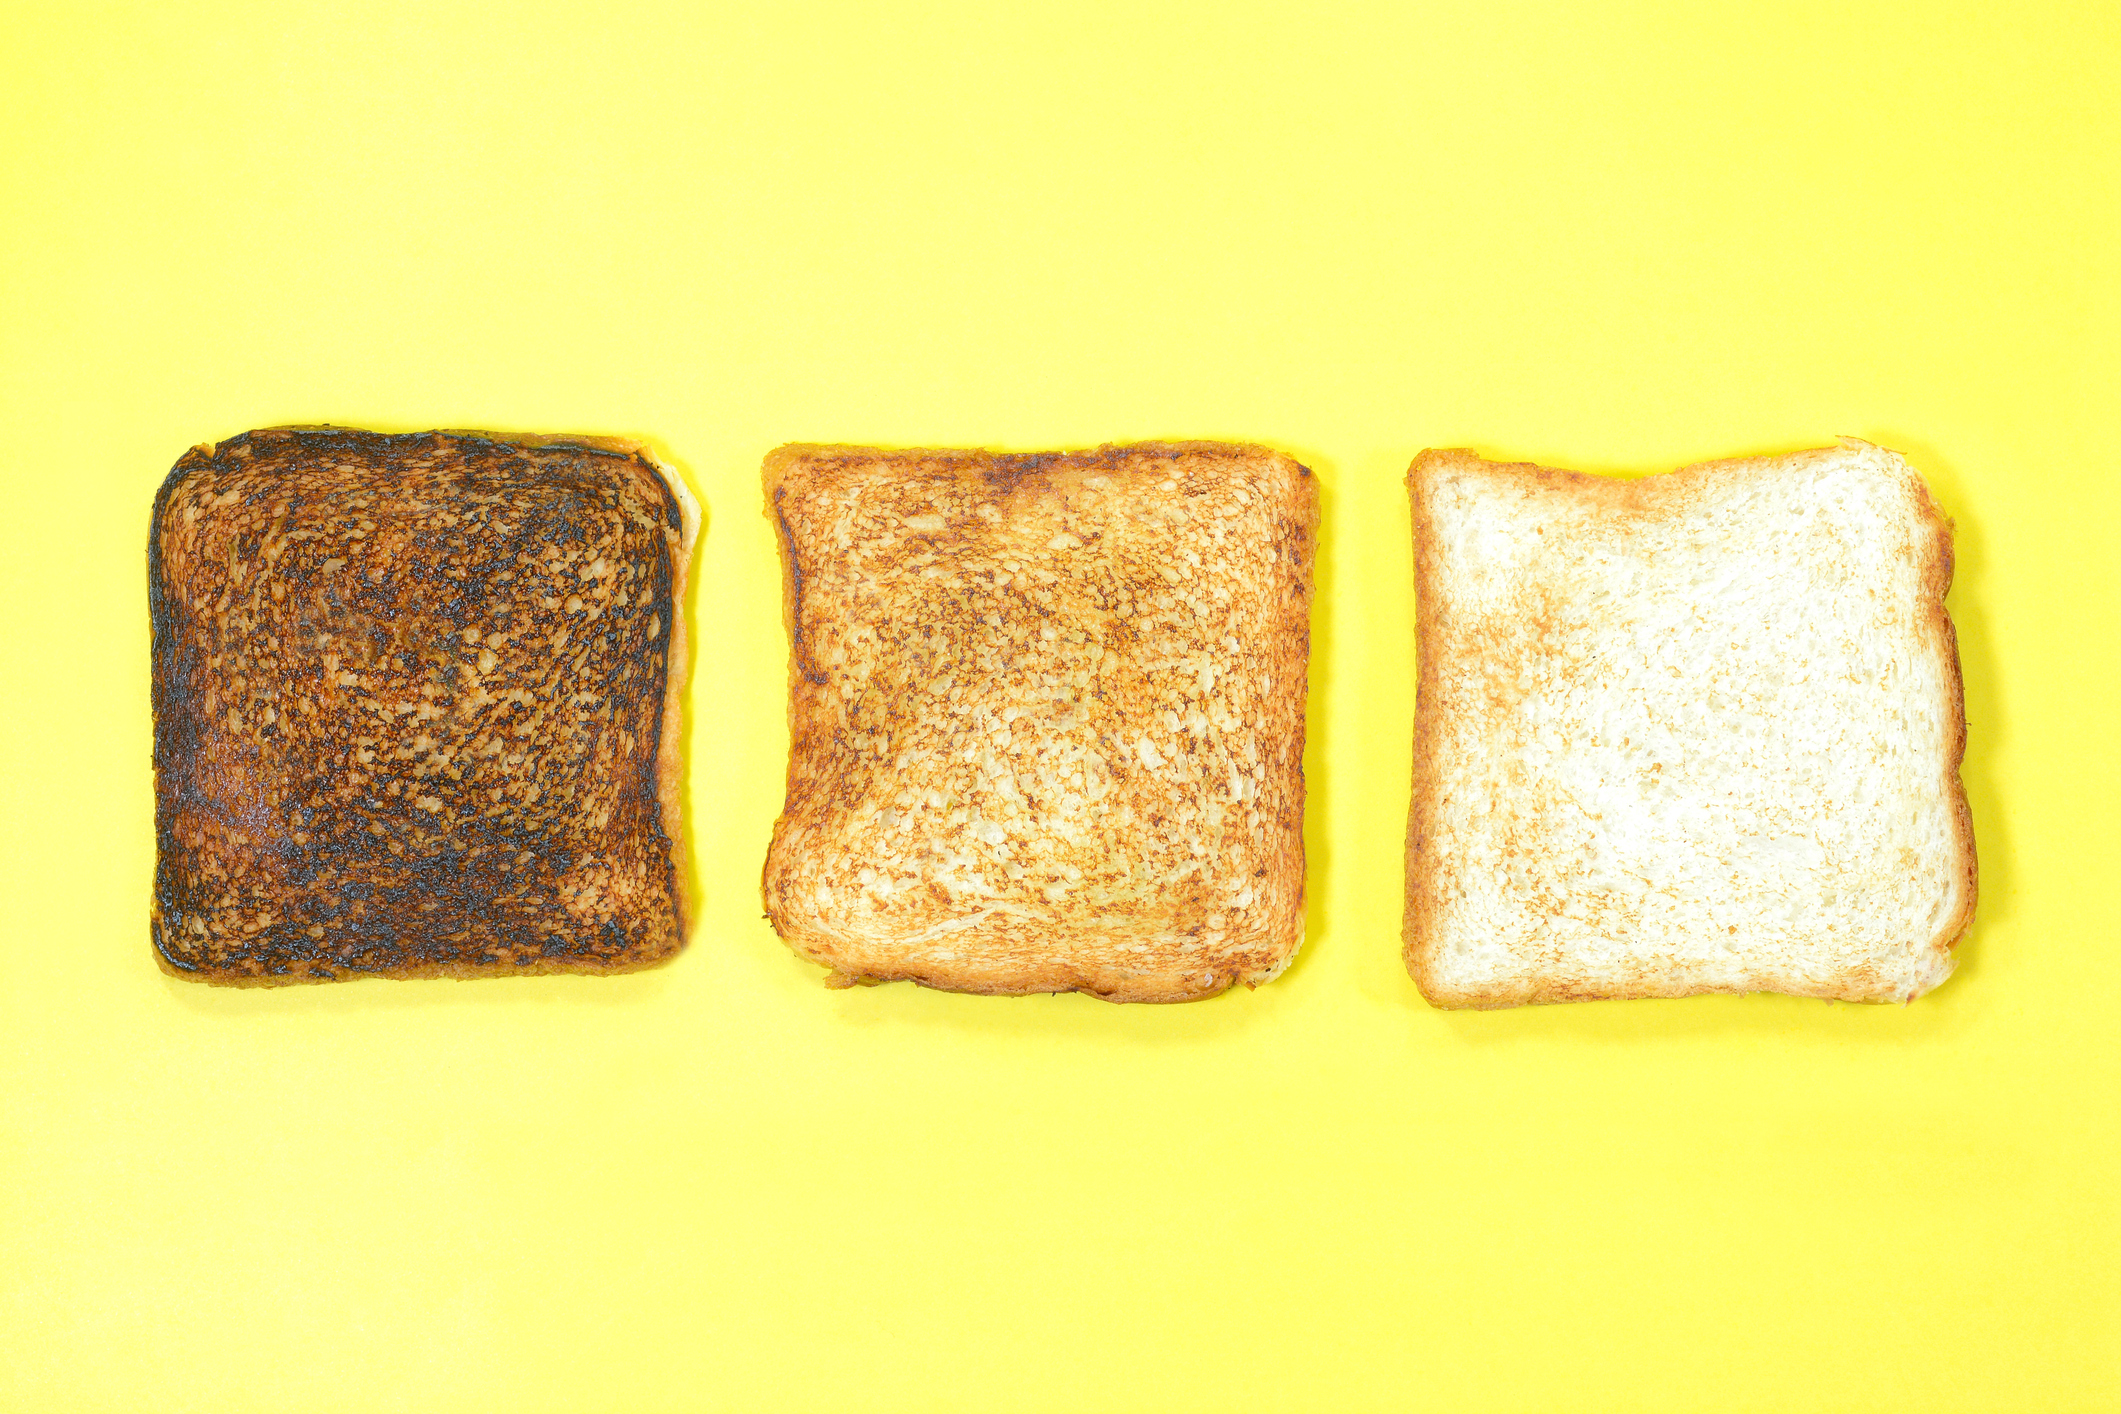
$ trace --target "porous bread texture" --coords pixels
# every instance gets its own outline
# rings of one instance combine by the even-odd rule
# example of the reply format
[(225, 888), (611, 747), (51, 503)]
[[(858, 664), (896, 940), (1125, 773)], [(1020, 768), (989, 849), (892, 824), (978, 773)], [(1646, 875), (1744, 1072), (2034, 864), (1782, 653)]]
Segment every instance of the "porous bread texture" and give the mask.
[(1408, 472), (1417, 547), (1419, 668), (1414, 787), (1406, 860), (1405, 962), (1424, 995), (1437, 1006), (1486, 1007), (1587, 999), (1765, 991), (1844, 1000), (1909, 1001), (1945, 979), (1975, 903), (1974, 837), (1958, 773), (1965, 735), (1956, 639), (1943, 602), (1952, 574), (1950, 529), (1919, 475), (1895, 452), (1847, 439), (1838, 448), (1711, 463), (1633, 481), (1484, 461), (1467, 451), (1425, 451)]
[(1082, 991), (1115, 1001), (1182, 1001), (1270, 979), (1290, 962), (1303, 933), (1304, 712), (1317, 493), (1307, 469), (1266, 448), (1183, 442), (1039, 455), (786, 446), (765, 463), (767, 508), (783, 539), (791, 647), (789, 788), (762, 879), (767, 914), (788, 944), (846, 981), (913, 980), (936, 988), (985, 993)]
[(188, 452), (157, 495), (149, 551), (154, 660), (158, 858), (150, 928), (164, 970), (223, 986), (264, 986), (366, 975), (400, 978), (630, 971), (671, 957), (684, 941), (677, 727), (685, 672), (684, 591), (700, 513), (681, 479), (631, 440), (494, 436), (474, 432), (392, 435), (316, 427), (264, 429)]

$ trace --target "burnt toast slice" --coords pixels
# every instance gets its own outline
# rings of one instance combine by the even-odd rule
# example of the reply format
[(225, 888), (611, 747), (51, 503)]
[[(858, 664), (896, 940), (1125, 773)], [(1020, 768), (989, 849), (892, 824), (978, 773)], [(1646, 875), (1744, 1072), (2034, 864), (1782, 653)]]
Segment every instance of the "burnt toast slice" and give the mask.
[(334, 428), (270, 428), (189, 451), (155, 497), (149, 545), (158, 856), (149, 924), (159, 962), (175, 976), (244, 987), (358, 977), (458, 977), (637, 970), (673, 956), (686, 937), (680, 854), (679, 704), (685, 669), (684, 587), (699, 513), (681, 480), (631, 441), (591, 438), (505, 438), (473, 433), (382, 434)]
[(763, 874), (766, 913), (785, 941), (843, 983), (905, 979), (941, 989), (997, 994), (1079, 990), (1112, 1001), (1184, 1001), (1271, 979), (1291, 960), (1302, 938), (1305, 695), (1318, 505), (1314, 477), (1292, 459), (1262, 447), (1192, 442), (1031, 455), (790, 445), (764, 465), (767, 511), (781, 534), (791, 651), (788, 791)]

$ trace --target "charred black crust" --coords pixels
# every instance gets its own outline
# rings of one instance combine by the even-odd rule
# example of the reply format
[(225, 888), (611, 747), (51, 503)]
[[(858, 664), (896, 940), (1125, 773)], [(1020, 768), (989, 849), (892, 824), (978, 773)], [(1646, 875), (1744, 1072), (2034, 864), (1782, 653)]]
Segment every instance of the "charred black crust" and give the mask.
[(787, 578), (787, 588), (793, 661), (797, 672), (811, 683), (824, 684), (828, 677), (809, 658), (801, 627), (805, 577), (793, 530), (781, 505), (785, 488), (776, 488), (773, 497), (773, 509), (777, 529), (782, 539)]
[[(675, 850), (663, 827), (658, 774), (682, 509), (655, 466), (637, 454), (584, 442), (515, 443), (474, 433), (383, 434), (324, 428), (260, 430), (185, 454), (156, 493), (148, 543), (158, 854), (149, 933), (172, 973), (253, 986), (370, 973), (415, 975), (628, 970), (673, 954), (682, 943)], [(170, 539), (191, 536), (173, 564)]]

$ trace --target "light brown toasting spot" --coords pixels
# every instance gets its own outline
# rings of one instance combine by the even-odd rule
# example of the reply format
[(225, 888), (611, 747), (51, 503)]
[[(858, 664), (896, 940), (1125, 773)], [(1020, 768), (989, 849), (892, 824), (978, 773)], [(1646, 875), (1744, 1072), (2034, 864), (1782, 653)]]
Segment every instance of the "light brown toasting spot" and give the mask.
[(767, 510), (782, 538), (791, 647), (789, 789), (763, 874), (767, 913), (789, 945), (846, 981), (914, 980), (938, 988), (994, 994), (1079, 990), (1117, 1001), (1181, 1001), (1272, 978), (1290, 961), (1302, 937), (1304, 712), (1317, 493), (1307, 469), (1263, 447), (1177, 442), (1041, 455), (789, 446), (765, 463)]

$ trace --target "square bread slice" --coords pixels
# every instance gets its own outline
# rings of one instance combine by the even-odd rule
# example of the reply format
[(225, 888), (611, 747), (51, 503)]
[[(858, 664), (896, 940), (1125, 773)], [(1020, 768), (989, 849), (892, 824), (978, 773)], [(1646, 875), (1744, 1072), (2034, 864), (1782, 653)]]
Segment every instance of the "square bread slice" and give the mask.
[(994, 994), (1082, 991), (1113, 1001), (1184, 1001), (1271, 979), (1292, 959), (1303, 933), (1304, 706), (1318, 498), (1310, 471), (1265, 447), (1190, 442), (1035, 455), (790, 445), (771, 454), (764, 469), (768, 513), (780, 530), (792, 651), (788, 792), (763, 871), (767, 915), (790, 946), (847, 982), (910, 979), (936, 988)]
[(275, 428), (192, 449), (170, 473), (154, 503), (149, 546), (158, 856), (151, 911), (151, 939), (167, 972), (237, 986), (328, 981), (357, 975), (458, 977), (633, 970), (668, 958), (681, 948), (679, 710), (686, 661), (682, 599), (699, 511), (680, 479), (632, 442), (592, 438), (505, 439), (470, 433), (387, 436), (352, 430)]
[(1419, 673), (1413, 797), (1406, 853), (1405, 963), (1427, 999), (1450, 1008), (1764, 990), (1843, 1000), (1907, 1001), (1942, 982), (1974, 908), (1976, 858), (1959, 770), (1965, 734), (1955, 633), (1943, 603), (1952, 575), (1951, 530), (1914, 469), (1893, 452), (1847, 439), (1837, 448), (1704, 464), (1633, 481), (1485, 461), (1466, 451), (1425, 451), (1409, 470), (1417, 560)]

